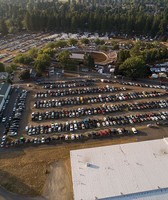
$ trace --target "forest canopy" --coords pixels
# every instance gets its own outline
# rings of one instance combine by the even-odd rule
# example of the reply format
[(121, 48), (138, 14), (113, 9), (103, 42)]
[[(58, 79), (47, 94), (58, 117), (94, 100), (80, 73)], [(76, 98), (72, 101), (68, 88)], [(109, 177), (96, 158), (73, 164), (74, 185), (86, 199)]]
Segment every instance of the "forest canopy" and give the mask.
[(82, 4), (77, 1), (60, 2), (56, 0), (51, 1), (19, 0), (0, 0), (0, 31), (2, 35), (17, 32), (22, 30), (35, 31), (53, 31), (51, 30), (70, 32), (85, 31), (105, 33), (122, 33), (130, 35), (149, 35), (153, 37), (167, 34), (168, 14), (168, 0), (154, 0), (156, 1), (142, 0), (138, 1), (134, 0), (106, 0), (102, 7), (96, 4), (97, 0), (91, 0), (92, 4), (87, 2)]

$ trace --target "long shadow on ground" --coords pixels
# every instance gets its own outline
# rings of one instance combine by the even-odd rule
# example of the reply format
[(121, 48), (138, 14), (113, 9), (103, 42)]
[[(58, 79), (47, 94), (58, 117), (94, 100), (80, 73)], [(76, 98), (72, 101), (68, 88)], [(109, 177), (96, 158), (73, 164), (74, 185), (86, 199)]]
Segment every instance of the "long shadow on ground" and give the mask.
[[(0, 180), (4, 180), (1, 182), (2, 187), (0, 187), (0, 200), (46, 200), (46, 198), (42, 197), (27, 197), (19, 195), (12, 193), (13, 190), (14, 191), (18, 191), (22, 190), (27, 191), (28, 194), (31, 194), (36, 195), (36, 192), (34, 190), (24, 183), (19, 179), (12, 175), (7, 172), (0, 170)], [(4, 179), (4, 176), (6, 178)], [(10, 190), (11, 192), (9, 192)], [(21, 188), (18, 188), (19, 187)], [(7, 189), (4, 189), (5, 188)]]

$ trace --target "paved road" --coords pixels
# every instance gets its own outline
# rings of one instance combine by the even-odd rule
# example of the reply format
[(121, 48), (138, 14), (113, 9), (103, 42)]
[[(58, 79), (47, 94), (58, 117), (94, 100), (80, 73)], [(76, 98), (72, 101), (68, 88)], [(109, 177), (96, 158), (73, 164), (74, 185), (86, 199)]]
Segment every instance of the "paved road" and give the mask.
[(40, 197), (33, 198), (29, 197), (25, 197), (21, 196), (11, 193), (0, 187), (0, 200), (48, 200), (46, 198)]

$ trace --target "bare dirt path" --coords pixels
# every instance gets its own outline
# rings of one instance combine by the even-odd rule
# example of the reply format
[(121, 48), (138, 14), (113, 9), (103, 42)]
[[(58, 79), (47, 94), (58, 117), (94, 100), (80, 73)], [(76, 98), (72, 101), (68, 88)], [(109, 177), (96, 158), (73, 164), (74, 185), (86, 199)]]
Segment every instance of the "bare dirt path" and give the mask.
[(47, 179), (43, 195), (46, 196), (47, 199), (52, 200), (73, 200), (72, 186), (70, 168), (70, 160), (68, 159), (64, 161), (62, 161), (56, 162), (50, 166), (50, 170), (49, 168), (50, 174)]

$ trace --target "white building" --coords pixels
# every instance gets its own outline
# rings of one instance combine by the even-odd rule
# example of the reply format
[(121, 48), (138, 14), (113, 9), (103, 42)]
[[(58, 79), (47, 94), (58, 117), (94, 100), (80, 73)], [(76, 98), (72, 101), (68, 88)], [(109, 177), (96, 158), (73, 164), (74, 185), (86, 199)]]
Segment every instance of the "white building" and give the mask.
[(4, 104), (4, 102), (5, 102), (3, 97), (0, 97), (0, 112), (2, 108)]
[(127, 144), (114, 145), (110, 146), (86, 149), (72, 151), (70, 152), (72, 173), (73, 186), (74, 194), (74, 200), (93, 200), (97, 199), (106, 200), (150, 200), (160, 200), (158, 199), (167, 200), (168, 198), (168, 138), (164, 139), (149, 141)]
[(0, 72), (0, 80), (6, 80), (8, 78), (9, 74), (6, 72)]
[(10, 91), (11, 87), (11, 85), (7, 83), (0, 83), (0, 111), (1, 111), (5, 101)]

